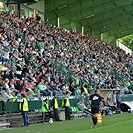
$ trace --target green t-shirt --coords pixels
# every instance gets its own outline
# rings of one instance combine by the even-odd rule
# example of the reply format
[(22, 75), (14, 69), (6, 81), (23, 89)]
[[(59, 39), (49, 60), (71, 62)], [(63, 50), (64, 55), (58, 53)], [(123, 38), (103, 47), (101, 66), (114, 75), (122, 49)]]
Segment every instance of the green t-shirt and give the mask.
[(80, 89), (76, 89), (75, 91), (74, 89), (74, 95), (79, 96), (81, 95), (81, 90)]
[(42, 42), (38, 42), (38, 44), (37, 45), (39, 50), (43, 49), (43, 45)]
[(36, 87), (40, 90), (46, 90), (47, 88), (45, 84), (43, 85), (39, 85)]
[(37, 85), (37, 87), (39, 90), (43, 90), (43, 89), (42, 85)]
[(75, 86), (78, 86), (79, 84), (79, 79), (75, 79)]

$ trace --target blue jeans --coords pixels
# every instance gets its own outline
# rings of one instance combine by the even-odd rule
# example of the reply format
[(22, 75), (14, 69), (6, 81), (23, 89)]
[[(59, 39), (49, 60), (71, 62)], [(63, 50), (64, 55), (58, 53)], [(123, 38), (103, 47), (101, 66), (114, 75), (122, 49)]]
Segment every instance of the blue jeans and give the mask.
[(21, 113), (24, 121), (24, 126), (29, 126), (29, 122), (28, 113), (27, 111), (24, 111)]
[(2, 62), (6, 62), (7, 63), (9, 59), (2, 57), (0, 57), (0, 61)]
[(40, 90), (40, 93), (43, 93), (43, 96), (52, 96), (52, 92), (47, 89), (45, 90)]

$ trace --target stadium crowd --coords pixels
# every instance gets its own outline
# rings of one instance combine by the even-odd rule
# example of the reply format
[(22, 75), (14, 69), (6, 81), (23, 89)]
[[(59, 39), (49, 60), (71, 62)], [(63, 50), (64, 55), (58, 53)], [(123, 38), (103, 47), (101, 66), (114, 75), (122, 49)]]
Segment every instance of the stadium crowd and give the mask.
[[(0, 67), (1, 65), (0, 77), (1, 97), (9, 99), (17, 96), (18, 93), (25, 94), (27, 98), (40, 98), (40, 93), (46, 96), (51, 96), (55, 91), (59, 96), (63, 96), (68, 90), (72, 95), (79, 96), (88, 94), (92, 89), (101, 88), (107, 89), (120, 88), (126, 87), (131, 90), (133, 89), (133, 61), (131, 56), (113, 44), (109, 44), (99, 39), (86, 35), (82, 36), (80, 33), (76, 32), (76, 27), (72, 26), (71, 30), (62, 29), (64, 28), (52, 25), (47, 21), (43, 24), (35, 18), (25, 18), (27, 17), (19, 18), (19, 14), (12, 14), (8, 13), (0, 14)], [(64, 72), (67, 74), (59, 74), (59, 72)], [(5, 72), (4, 68), (7, 68)], [(69, 79), (66, 77), (71, 77)]]

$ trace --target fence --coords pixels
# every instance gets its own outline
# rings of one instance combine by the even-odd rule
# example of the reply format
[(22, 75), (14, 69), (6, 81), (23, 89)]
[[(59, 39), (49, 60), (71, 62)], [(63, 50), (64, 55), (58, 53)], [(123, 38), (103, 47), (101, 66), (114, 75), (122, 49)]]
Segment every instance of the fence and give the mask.
[[(0, 112), (18, 112), (19, 110), (19, 105), (18, 104), (20, 103), (14, 102), (7, 102), (6, 101), (4, 110), (2, 109), (3, 103), (4, 102), (0, 101)], [(28, 101), (29, 108), (29, 112), (30, 111), (38, 109), (41, 109), (42, 107), (42, 100), (38, 100), (36, 101)], [(73, 98), (75, 99), (70, 99), (70, 105), (73, 106), (77, 106), (78, 98)], [(59, 107), (62, 107), (62, 99), (59, 99), (58, 101)], [(51, 100), (49, 100), (49, 106), (51, 104)], [(87, 97), (85, 100), (85, 103), (87, 103)]]
[(122, 102), (127, 101), (133, 101), (133, 94), (126, 94), (122, 96), (121, 99)]
[(72, 81), (73, 77), (73, 72), (63, 65), (63, 63), (56, 60), (48, 59), (49, 61), (53, 63), (53, 66), (56, 71), (60, 77), (61, 75), (65, 76), (65, 82), (70, 83)]

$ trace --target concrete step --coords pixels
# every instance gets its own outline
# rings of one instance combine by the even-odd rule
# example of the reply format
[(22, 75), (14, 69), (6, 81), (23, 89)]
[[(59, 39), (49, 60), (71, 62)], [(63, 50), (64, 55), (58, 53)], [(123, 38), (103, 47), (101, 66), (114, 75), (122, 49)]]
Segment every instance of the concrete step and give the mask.
[(2, 123), (1, 121), (0, 125), (0, 129), (7, 128), (10, 126), (10, 123)]

